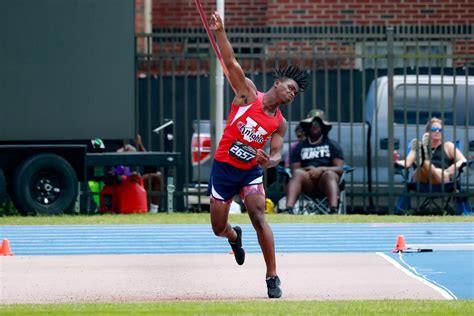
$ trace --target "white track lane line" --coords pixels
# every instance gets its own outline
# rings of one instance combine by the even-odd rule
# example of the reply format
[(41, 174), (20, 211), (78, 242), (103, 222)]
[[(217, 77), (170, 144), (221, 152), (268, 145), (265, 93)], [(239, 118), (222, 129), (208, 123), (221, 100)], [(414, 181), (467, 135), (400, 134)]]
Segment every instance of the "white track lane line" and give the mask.
[(416, 269), (412, 268), (404, 261), (402, 261), (414, 271), (414, 272), (407, 269), (390, 257), (380, 252), (375, 252), (380, 256), (386, 260), (390, 263), (396, 268), (403, 272), (407, 275), (419, 281), (438, 292), (445, 298), (448, 300), (457, 300), (457, 298), (450, 290), (427, 278), (423, 276), (417, 275), (418, 273)]

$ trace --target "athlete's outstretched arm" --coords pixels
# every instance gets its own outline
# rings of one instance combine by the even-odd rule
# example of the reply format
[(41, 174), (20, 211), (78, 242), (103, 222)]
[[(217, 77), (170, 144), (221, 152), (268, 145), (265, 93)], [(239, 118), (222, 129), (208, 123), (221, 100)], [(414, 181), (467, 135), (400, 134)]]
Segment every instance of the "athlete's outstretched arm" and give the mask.
[(257, 161), (260, 165), (264, 167), (269, 168), (276, 166), (280, 162), (282, 157), (281, 153), (284, 143), (284, 136), (287, 130), (287, 123), (284, 118), (276, 132), (272, 136), (270, 142), (270, 153), (269, 155), (260, 148), (257, 152)]
[(228, 39), (220, 16), (218, 12), (215, 12), (211, 17), (210, 26), (215, 32), (219, 49), (224, 63), (228, 71), (228, 79), (236, 94), (234, 101), (235, 104), (245, 104), (253, 101), (256, 97), (256, 90), (254, 85), (248, 83), (244, 73), (240, 65), (237, 61), (234, 54), (233, 49)]

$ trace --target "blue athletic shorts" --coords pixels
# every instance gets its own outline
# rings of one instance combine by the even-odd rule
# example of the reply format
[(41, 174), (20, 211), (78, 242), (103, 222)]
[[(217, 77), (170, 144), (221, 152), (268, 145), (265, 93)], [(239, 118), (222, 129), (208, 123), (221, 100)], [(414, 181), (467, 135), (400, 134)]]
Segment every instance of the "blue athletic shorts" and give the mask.
[(214, 160), (213, 163), (208, 188), (208, 194), (218, 200), (225, 201), (232, 199), (234, 195), (238, 194), (242, 188), (249, 185), (260, 184), (263, 182), (263, 171), (261, 167), (257, 165), (249, 170), (245, 170), (237, 168), (227, 163), (221, 162)]

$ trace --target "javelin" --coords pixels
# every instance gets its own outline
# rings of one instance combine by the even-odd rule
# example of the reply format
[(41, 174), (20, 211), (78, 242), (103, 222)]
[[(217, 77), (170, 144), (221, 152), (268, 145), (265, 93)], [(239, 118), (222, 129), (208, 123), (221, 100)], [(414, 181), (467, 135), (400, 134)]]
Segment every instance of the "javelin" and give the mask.
[(208, 36), (210, 42), (222, 67), (224, 73), (227, 79), (229, 80), (229, 76), (227, 68), (224, 63), (222, 57), (218, 48), (216, 42), (208, 24), (206, 19), (202, 5), (200, 1), (201, 0), (195, 0), (195, 3), (199, 13), (200, 17), (205, 29)]

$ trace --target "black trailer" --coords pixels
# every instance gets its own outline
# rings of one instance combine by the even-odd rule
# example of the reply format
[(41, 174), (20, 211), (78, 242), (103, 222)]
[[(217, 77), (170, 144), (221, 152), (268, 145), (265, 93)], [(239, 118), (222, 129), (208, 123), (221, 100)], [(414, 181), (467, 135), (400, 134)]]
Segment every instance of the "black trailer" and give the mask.
[(54, 214), (71, 211), (78, 195), (78, 183), (86, 180), (88, 166), (107, 165), (132, 165), (175, 166), (179, 161), (177, 153), (157, 153), (151, 152), (134, 154), (90, 153), (87, 145), (91, 140), (99, 138), (105, 141), (133, 139), (138, 130), (135, 83), (135, 23), (134, 0), (18, 0), (14, 1), (0, 0), (0, 96), (0, 199), (3, 192), (7, 191), (22, 214), (35, 213)]

